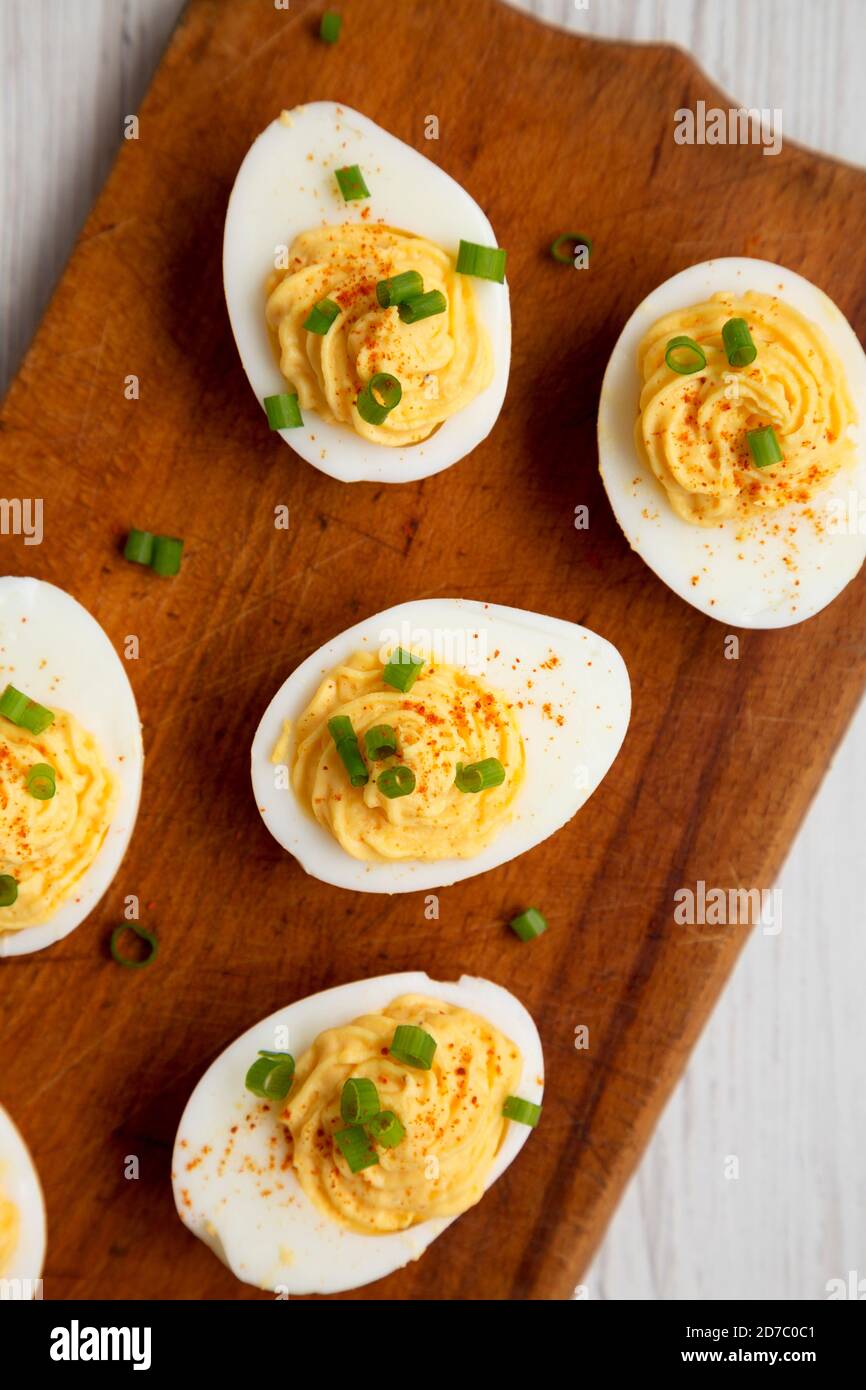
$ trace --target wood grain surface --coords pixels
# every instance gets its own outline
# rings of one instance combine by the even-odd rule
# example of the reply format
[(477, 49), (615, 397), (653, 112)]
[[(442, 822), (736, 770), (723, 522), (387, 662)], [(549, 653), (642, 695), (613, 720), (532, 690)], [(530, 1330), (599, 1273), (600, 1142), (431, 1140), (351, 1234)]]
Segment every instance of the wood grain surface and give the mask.
[[(142, 654), (130, 671), (144, 721), (147, 758), (143, 807), (130, 853), (105, 904), (77, 933), (46, 953), (2, 962), (3, 1098), (31, 1139), (50, 1209), (47, 1297), (251, 1297), (176, 1220), (168, 1177), (171, 1142), (186, 1095), (210, 1059), (244, 1028), (283, 1003), (329, 985), (393, 969), (486, 973), (524, 998), (541, 1029), (548, 1069), (545, 1120), (516, 1166), (410, 1270), (356, 1297), (568, 1298), (745, 937), (743, 928), (686, 931), (672, 922), (674, 888), (696, 882), (768, 888), (864, 684), (862, 583), (801, 629), (740, 636), (749, 661), (724, 660), (724, 630), (675, 599), (629, 551), (608, 509), (596, 472), (594, 423), (600, 377), (617, 333), (636, 302), (670, 273), (710, 255), (753, 254), (781, 262), (822, 284), (864, 336), (866, 175), (787, 146), (772, 160), (755, 147), (678, 147), (673, 142), (673, 110), (718, 95), (682, 53), (571, 39), (487, 0), (381, 6), (373, 0), (345, 0), (342, 42), (325, 51), (314, 36), (320, 6), (193, 0), (141, 112), (141, 139), (126, 144), (3, 409), (0, 454), (4, 494), (30, 496), (37, 476), (45, 499), (46, 543), (35, 552), (5, 537), (8, 572), (32, 572), (67, 588), (96, 614), (118, 647), (134, 631)], [(248, 741), (263, 707), (288, 670), (335, 632), (391, 603), (449, 593), (538, 609), (588, 625), (619, 645), (631, 672), (635, 712), (624, 750), (604, 784), (569, 828), (518, 861), (442, 893), (440, 922), (425, 921), (422, 897), (358, 898), (306, 878), (261, 826), (248, 784)], [(220, 286), (221, 227), (229, 188), (249, 141), (282, 107), (318, 97), (344, 100), (437, 160), (480, 201), (508, 249), (515, 341), (509, 396), (494, 435), (453, 470), (407, 488), (344, 487), (309, 468), (265, 432), (230, 341)], [(112, 965), (104, 945), (125, 893), (138, 893), (163, 946), (157, 966), (132, 978)], [(123, 563), (118, 546), (130, 523), (185, 535), (188, 551), (180, 580), (164, 584)], [(561, 271), (545, 255), (551, 237), (575, 221), (596, 240), (591, 272)], [(502, 922), (529, 900), (546, 908), (552, 930), (528, 949), (509, 939)], [(438, 147), (422, 140), (425, 114), (440, 118)], [(273, 530), (275, 504), (290, 505), (291, 531)], [(140, 375), (141, 400), (124, 400), (125, 374)], [(590, 506), (589, 532), (572, 528), (576, 504)], [(141, 1157), (140, 1181), (123, 1178), (125, 1155)], [(590, 1051), (574, 1050), (576, 1025), (590, 1027)], [(500, 74), (521, 74), (505, 98)]]

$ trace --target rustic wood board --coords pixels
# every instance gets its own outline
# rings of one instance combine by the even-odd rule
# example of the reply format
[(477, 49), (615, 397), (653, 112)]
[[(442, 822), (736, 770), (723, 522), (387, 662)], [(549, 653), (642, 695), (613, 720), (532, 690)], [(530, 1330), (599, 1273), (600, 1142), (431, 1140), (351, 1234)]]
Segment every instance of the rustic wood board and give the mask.
[[(692, 883), (769, 888), (864, 685), (866, 589), (860, 581), (803, 628), (742, 635), (739, 661), (723, 658), (724, 630), (672, 596), (626, 547), (599, 485), (594, 434), (598, 391), (607, 356), (629, 311), (653, 286), (685, 265), (714, 255), (753, 254), (781, 262), (819, 283), (866, 335), (866, 175), (788, 145), (775, 159), (752, 147), (675, 146), (672, 112), (699, 99), (730, 105), (681, 52), (568, 38), (490, 0), (342, 1), (343, 39), (327, 50), (315, 38), (320, 4), (192, 0), (141, 112), (140, 140), (125, 143), (0, 417), (0, 477), (4, 496), (43, 494), (47, 540), (39, 549), (2, 537), (3, 570), (53, 580), (88, 605), (120, 649), (125, 634), (139, 635), (142, 655), (130, 670), (143, 718), (147, 758), (143, 805), (130, 852), (109, 896), (86, 925), (45, 953), (2, 961), (0, 1095), (28, 1136), (45, 1184), (50, 1223), (45, 1297), (253, 1298), (176, 1219), (168, 1176), (172, 1139), (187, 1093), (211, 1059), (246, 1026), (292, 999), (347, 980), (405, 968), (489, 974), (526, 1001), (542, 1030), (548, 1073), (544, 1123), (510, 1172), (411, 1269), (353, 1295), (364, 1298), (558, 1298), (570, 1296), (744, 940), (746, 928), (681, 928), (672, 922), (674, 888)], [(635, 711), (624, 749), (605, 783), (570, 826), (517, 862), (441, 893), (441, 920), (426, 922), (420, 894), (387, 899), (343, 893), (308, 878), (272, 841), (256, 814), (248, 776), (250, 734), (275, 687), (312, 649), (365, 614), (436, 593), (529, 607), (586, 624), (618, 644), (631, 670)], [(436, 159), (480, 201), (508, 249), (515, 337), (509, 397), (493, 436), (456, 468), (405, 489), (342, 485), (314, 471), (267, 433), (235, 354), (221, 297), (221, 230), (228, 190), (249, 142), (280, 109), (315, 97), (345, 101)], [(163, 945), (154, 969), (130, 976), (111, 963), (105, 945), (126, 893), (137, 893)], [(118, 547), (130, 523), (186, 536), (183, 576), (163, 584), (122, 561)], [(592, 270), (579, 275), (556, 267), (545, 254), (552, 235), (576, 226), (596, 239)], [(535, 900), (548, 912), (552, 930), (527, 949), (502, 927), (512, 910)], [(440, 117), (439, 145), (423, 141), (424, 116)], [(277, 502), (292, 509), (288, 534), (271, 525)], [(141, 400), (124, 399), (125, 374), (140, 376)], [(573, 530), (576, 504), (590, 506), (590, 530)], [(142, 1160), (137, 1183), (122, 1176), (127, 1154)], [(578, 1024), (590, 1028), (589, 1051), (573, 1047)]]

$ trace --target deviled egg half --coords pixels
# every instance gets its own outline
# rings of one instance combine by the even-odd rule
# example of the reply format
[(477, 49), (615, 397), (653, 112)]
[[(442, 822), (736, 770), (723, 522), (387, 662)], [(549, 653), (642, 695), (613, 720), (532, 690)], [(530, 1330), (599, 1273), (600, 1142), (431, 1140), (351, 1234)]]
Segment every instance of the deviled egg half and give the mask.
[(43, 1195), (34, 1163), (25, 1142), (5, 1109), (0, 1104), (0, 1287), (6, 1296), (28, 1299), (36, 1295), (32, 1284), (42, 1276), (46, 1242), (46, 1219)]
[(253, 143), (239, 170), (228, 205), (224, 237), (223, 272), (229, 318), (246, 376), (271, 425), (309, 463), (341, 481), (407, 482), (442, 471), (470, 452), (493, 428), (504, 400), (510, 361), (510, 311), (504, 259), (488, 219), (469, 194), (442, 169), (355, 110), (323, 100), (282, 112)]
[(259, 810), (269, 830), (311, 875), (337, 886), (358, 891), (390, 893), (434, 889), (479, 874), (515, 858), (564, 826), (598, 786), (619, 752), (630, 716), (630, 685), (623, 659), (610, 643), (584, 627), (539, 614), (463, 599), (431, 599), (397, 606), (363, 621), (320, 648), (287, 678), (264, 713), (251, 747), (252, 782)]
[(612, 353), (602, 385), (598, 422), (599, 467), (614, 512), (631, 546), (673, 591), (707, 615), (734, 626), (772, 629), (797, 623), (819, 612), (856, 576), (866, 556), (866, 463), (862, 432), (866, 401), (866, 355), (842, 313), (821, 290), (794, 272), (765, 261), (736, 257), (693, 265), (659, 286), (634, 310)]
[(339, 986), (296, 1002), (251, 1028), (221, 1054), (198, 1083), (183, 1113), (174, 1147), (171, 1181), (180, 1218), (242, 1281), (283, 1295), (338, 1292), (368, 1284), (417, 1259), (454, 1219), (476, 1203), (516, 1157), (540, 1117), (544, 1078), (541, 1042), (530, 1014), (510, 992), (488, 981), (465, 976), (455, 983), (437, 982), (421, 972), (407, 972)]
[(40, 950), (67, 935), (85, 919), (111, 884), (128, 846), (138, 811), (143, 765), (141, 730), (135, 699), (125, 671), (104, 630), (88, 611), (66, 592), (43, 580), (0, 576), (0, 957)]

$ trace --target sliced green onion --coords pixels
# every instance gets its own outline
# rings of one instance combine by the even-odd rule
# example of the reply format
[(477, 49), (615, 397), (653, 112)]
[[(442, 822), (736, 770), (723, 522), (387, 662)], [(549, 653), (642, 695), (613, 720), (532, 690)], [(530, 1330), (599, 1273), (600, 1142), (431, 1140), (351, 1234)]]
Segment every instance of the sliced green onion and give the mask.
[(368, 198), (370, 194), (359, 166), (353, 165), (337, 169), (335, 173), (340, 190), (346, 202)]
[(390, 768), (382, 772), (377, 779), (377, 785), (381, 792), (389, 799), (394, 799), (411, 794), (415, 790), (416, 780), (414, 773), (407, 767), (402, 765)]
[(400, 318), (404, 323), (411, 324), (429, 317), (444, 313), (447, 308), (447, 301), (443, 291), (435, 290), (415, 296), (400, 303), (398, 307), (398, 311)]
[[(111, 955), (117, 963), (125, 967), (134, 969), (143, 968), (151, 964), (156, 957), (158, 949), (157, 937), (133, 920), (117, 926), (111, 933), (110, 944)], [(150, 953), (141, 960), (130, 959), (122, 955), (117, 943), (121, 934), (127, 930), (131, 931), (150, 946)]]
[(145, 565), (150, 565), (153, 551), (154, 535), (148, 531), (132, 528), (128, 535), (123, 552), (125, 560)]
[(371, 1119), (367, 1125), (368, 1134), (373, 1141), (383, 1147), (390, 1148), (396, 1147), (405, 1137), (405, 1129), (398, 1117), (391, 1111), (382, 1111)]
[(357, 738), (352, 727), (351, 722), (346, 716), (336, 716), (328, 721), (328, 730), (334, 740), (338, 754), (349, 776), (351, 785), (355, 787), (365, 785), (370, 779), (360, 751)]
[(154, 540), (153, 552), (151, 566), (155, 573), (163, 577), (171, 577), (177, 575), (180, 570), (184, 543), (182, 539), (163, 535), (155, 535)]
[(33, 766), (27, 774), (27, 790), (35, 798), (41, 800), (48, 800), (54, 797), (56, 789), (56, 776), (54, 768), (50, 765), (45, 763), (41, 763)]
[(377, 425), (383, 423), (387, 416), (399, 403), (402, 397), (402, 386), (397, 378), (387, 373), (376, 373), (359, 394), (356, 403), (360, 415), (368, 423)]
[(287, 392), (263, 398), (270, 430), (276, 430), (296, 428), (303, 426), (303, 420), (296, 392)]
[(754, 464), (758, 468), (765, 468), (783, 460), (783, 454), (772, 425), (747, 432), (747, 440)]
[(326, 335), (335, 320), (341, 312), (339, 305), (329, 298), (325, 298), (315, 303), (302, 327), (305, 331), (321, 336)]
[(30, 701), (19, 720), (19, 725), (37, 736), (41, 734), (54, 722), (55, 716), (52, 711), (34, 701)]
[(383, 724), (376, 726), (365, 733), (365, 740), (367, 755), (373, 761), (381, 761), (397, 753), (397, 734), (392, 726)]
[(744, 367), (750, 365), (757, 358), (757, 350), (751, 335), (746, 321), (741, 318), (734, 318), (727, 321), (722, 327), (722, 338), (729, 366)]
[(548, 925), (545, 918), (537, 908), (530, 907), (511, 920), (509, 926), (522, 941), (528, 941), (537, 937), (547, 930)]
[(699, 344), (684, 334), (671, 339), (667, 344), (665, 355), (665, 363), (676, 373), (686, 375), (695, 373), (706, 366), (706, 356)]
[(380, 1112), (380, 1104), (377, 1090), (373, 1081), (366, 1078), (350, 1078), (343, 1083), (340, 1101), (340, 1117), (349, 1125), (362, 1124)]
[(389, 1051), (392, 1056), (398, 1061), (413, 1067), (426, 1070), (431, 1068), (437, 1045), (433, 1037), (424, 1030), (414, 1025), (397, 1025)]
[(320, 26), (320, 36), (323, 41), (329, 44), (337, 43), (342, 25), (342, 16), (336, 11), (326, 11), (322, 16)]
[(504, 1117), (534, 1128), (539, 1122), (543, 1108), (536, 1104), (511, 1095), (505, 1100), (502, 1113)]
[(12, 906), (17, 899), (18, 893), (18, 884), (14, 877), (5, 874), (0, 876), (0, 907), (5, 907)]
[(398, 648), (392, 652), (388, 662), (385, 666), (382, 679), (385, 684), (406, 693), (412, 688), (425, 662), (404, 649)]
[(420, 296), (423, 292), (423, 280), (421, 274), (416, 271), (408, 271), (380, 281), (376, 284), (376, 294), (379, 305), (384, 308), (396, 306), (406, 300)]
[(455, 784), (460, 792), (475, 793), (501, 785), (505, 779), (505, 768), (497, 758), (488, 758), (473, 764), (464, 765), (458, 762), (456, 773)]
[(372, 1147), (368, 1135), (359, 1124), (335, 1132), (334, 1139), (353, 1174), (379, 1163), (378, 1155)]
[(22, 715), (30, 702), (28, 696), (19, 691), (10, 684), (6, 686), (0, 699), (0, 713), (13, 723), (18, 725)]
[(562, 264), (574, 265), (574, 255), (576, 247), (585, 247), (590, 255), (592, 251), (592, 240), (580, 233), (564, 233), (557, 237), (551, 245), (550, 253), (555, 260)]
[(507, 252), (502, 248), (486, 247), (460, 239), (459, 249), (456, 267), (457, 272), (502, 283), (505, 277)]
[(294, 1079), (295, 1061), (292, 1055), (286, 1052), (271, 1052), (259, 1051), (257, 1059), (246, 1072), (245, 1088), (262, 1099), (275, 1100), (286, 1099)]

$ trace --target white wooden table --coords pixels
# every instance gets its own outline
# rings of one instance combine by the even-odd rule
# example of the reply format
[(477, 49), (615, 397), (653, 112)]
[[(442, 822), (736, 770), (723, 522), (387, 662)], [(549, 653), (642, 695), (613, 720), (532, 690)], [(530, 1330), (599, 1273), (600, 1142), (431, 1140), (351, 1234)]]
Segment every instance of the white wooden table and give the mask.
[[(866, 713), (862, 708), (810, 813), (782, 875), (784, 929), (778, 937), (753, 935), (630, 1186), (586, 1281), (590, 1298), (824, 1298), (827, 1281), (856, 1270), (866, 1278), (866, 1099), (864, 1095), (866, 940), (863, 901), (863, 789), (866, 784)], [(184, 0), (0, 0), (0, 393), (16, 369), (119, 143), (123, 116), (136, 110)], [(623, 39), (669, 41), (690, 49), (709, 75), (740, 104), (783, 109), (784, 135), (866, 166), (865, 1), (848, 0), (588, 0), (520, 0), (520, 6), (583, 33)], [(739, 1158), (739, 1179), (725, 1178), (726, 1158)]]

